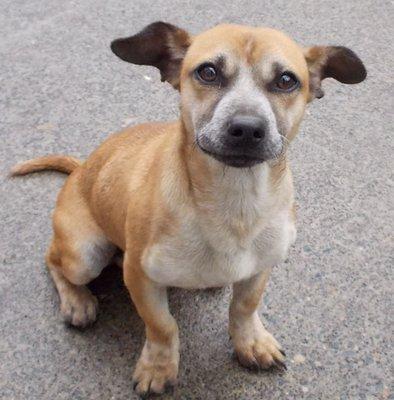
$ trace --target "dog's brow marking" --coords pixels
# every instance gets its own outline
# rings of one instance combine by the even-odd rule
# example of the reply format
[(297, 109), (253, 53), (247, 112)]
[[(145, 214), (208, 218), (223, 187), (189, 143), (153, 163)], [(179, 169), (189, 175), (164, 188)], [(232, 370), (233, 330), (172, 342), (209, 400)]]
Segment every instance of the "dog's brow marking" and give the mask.
[(225, 62), (226, 60), (224, 55), (222, 54), (220, 54), (215, 57), (215, 62), (218, 67), (223, 69), (225, 66)]
[(245, 51), (246, 61), (248, 64), (252, 64), (254, 60), (253, 59), (254, 51), (256, 47), (256, 45), (255, 38), (252, 36), (248, 36), (245, 41)]
[(283, 72), (288, 70), (282, 63), (278, 62), (274, 62), (272, 66), (273, 72), (276, 74), (284, 73)]

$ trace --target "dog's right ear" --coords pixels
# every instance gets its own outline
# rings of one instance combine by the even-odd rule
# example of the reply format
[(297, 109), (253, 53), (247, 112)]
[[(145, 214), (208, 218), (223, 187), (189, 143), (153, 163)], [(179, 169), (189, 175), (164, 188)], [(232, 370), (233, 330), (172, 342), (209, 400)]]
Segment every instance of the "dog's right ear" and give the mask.
[(191, 37), (187, 32), (173, 25), (162, 22), (156, 22), (149, 25), (135, 35), (130, 37), (117, 39), (111, 43), (111, 48), (114, 54), (123, 60), (134, 64), (154, 66), (160, 70), (162, 81), (168, 81), (174, 88), (179, 89), (180, 73), (182, 62), (188, 48), (191, 43)]

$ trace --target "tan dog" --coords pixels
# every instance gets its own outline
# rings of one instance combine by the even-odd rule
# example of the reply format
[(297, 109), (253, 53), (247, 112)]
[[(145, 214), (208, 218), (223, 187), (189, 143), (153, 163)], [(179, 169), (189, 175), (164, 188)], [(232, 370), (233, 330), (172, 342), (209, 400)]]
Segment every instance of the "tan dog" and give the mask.
[(178, 122), (142, 124), (108, 138), (83, 164), (71, 157), (51, 156), (29, 161), (15, 167), (13, 173), (18, 175), (45, 169), (55, 169), (71, 173), (59, 195), (53, 218), (54, 236), (45, 259), (60, 296), (62, 315), (74, 326), (86, 326), (97, 318), (97, 301), (85, 285), (98, 276), (119, 247), (124, 251), (124, 281), (146, 327), (146, 341), (134, 373), (135, 388), (139, 394), (160, 393), (177, 378), (179, 359), (178, 327), (169, 310), (166, 291), (167, 286), (203, 288), (233, 284), (229, 329), (238, 359), (244, 366), (266, 368), (277, 366), (284, 368), (284, 354), (279, 344), (264, 327), (258, 315), (258, 307), (271, 268), (284, 260), (296, 234), (292, 178), (286, 159), (286, 145), (295, 136), (307, 103), (316, 97), (322, 97), (321, 81), (328, 76), (344, 83), (358, 83), (365, 79), (366, 71), (360, 59), (349, 49), (342, 47), (315, 47), (303, 49), (282, 33), (271, 29), (222, 24), (193, 38), (184, 30), (158, 21), (132, 37), (115, 40), (111, 46), (114, 53), (127, 62), (158, 67), (163, 78), (181, 91), (181, 118)]

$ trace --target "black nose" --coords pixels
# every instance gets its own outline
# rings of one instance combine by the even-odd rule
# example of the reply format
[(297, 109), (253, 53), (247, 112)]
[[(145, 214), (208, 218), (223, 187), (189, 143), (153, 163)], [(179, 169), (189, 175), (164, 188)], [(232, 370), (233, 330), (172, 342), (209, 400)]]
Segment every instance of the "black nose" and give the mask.
[(261, 119), (256, 117), (248, 116), (238, 116), (233, 118), (227, 131), (228, 135), (227, 139), (234, 145), (244, 145), (246, 146), (256, 144), (264, 138), (266, 129), (266, 123)]

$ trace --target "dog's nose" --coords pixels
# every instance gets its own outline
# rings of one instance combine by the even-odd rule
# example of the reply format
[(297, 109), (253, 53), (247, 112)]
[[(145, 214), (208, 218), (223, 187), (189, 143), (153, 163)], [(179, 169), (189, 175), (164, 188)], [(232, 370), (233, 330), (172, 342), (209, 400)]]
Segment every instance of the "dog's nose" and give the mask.
[(254, 145), (261, 141), (264, 137), (266, 132), (266, 123), (261, 119), (256, 117), (248, 116), (238, 116), (234, 117), (230, 124), (227, 132), (228, 140), (234, 145), (240, 145), (249, 146)]

